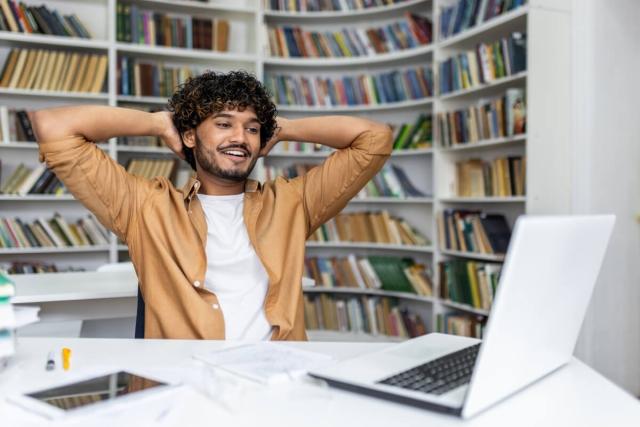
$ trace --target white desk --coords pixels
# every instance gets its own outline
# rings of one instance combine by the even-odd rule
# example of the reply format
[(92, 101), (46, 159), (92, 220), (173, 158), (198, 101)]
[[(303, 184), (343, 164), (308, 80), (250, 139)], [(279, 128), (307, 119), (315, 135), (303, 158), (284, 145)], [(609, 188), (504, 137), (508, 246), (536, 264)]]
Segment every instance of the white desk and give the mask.
[[(203, 426), (221, 425), (284, 426), (365, 426), (369, 427), (410, 426), (528, 426), (614, 426), (640, 426), (640, 402), (577, 360), (573, 360), (570, 364), (468, 422), (455, 418), (359, 395), (300, 382), (268, 388), (239, 380), (240, 387), (222, 389), (220, 400), (212, 400), (194, 392), (192, 398), (167, 403), (168, 414), (152, 425)], [(73, 372), (104, 364), (150, 372), (167, 369), (174, 374), (179, 371), (202, 372), (202, 365), (191, 358), (193, 354), (218, 349), (231, 343), (213, 341), (55, 339), (25, 338), (18, 341), (18, 352), (8, 370), (0, 374), (0, 399), (11, 391), (41, 388), (70, 375), (60, 370), (47, 373), (44, 369), (47, 352), (67, 345), (73, 349)], [(331, 355), (341, 359), (390, 344), (316, 343), (283, 343)], [(4, 426), (41, 425), (45, 422), (1, 400), (0, 405), (0, 424)], [(144, 418), (134, 420), (137, 427), (154, 417), (152, 412), (131, 409), (120, 414), (123, 425), (132, 425), (136, 414)], [(95, 425), (115, 425), (113, 419), (103, 419)], [(202, 383), (203, 375), (195, 375)], [(85, 422), (83, 426), (94, 424)]]
[(137, 279), (135, 272), (83, 272), (44, 274), (16, 275), (10, 276), (16, 285), (16, 295), (11, 302), (15, 304), (37, 305), (41, 307), (40, 316), (41, 322), (26, 328), (20, 334), (42, 336), (80, 336), (82, 330), (87, 336), (108, 337), (134, 337), (134, 320), (136, 313)]

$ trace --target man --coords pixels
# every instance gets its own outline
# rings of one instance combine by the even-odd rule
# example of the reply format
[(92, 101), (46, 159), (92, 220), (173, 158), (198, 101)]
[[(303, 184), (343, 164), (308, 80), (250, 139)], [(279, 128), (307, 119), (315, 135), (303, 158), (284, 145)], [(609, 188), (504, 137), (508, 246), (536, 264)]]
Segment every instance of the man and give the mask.
[[(101, 106), (66, 107), (41, 110), (33, 114), (33, 123), (40, 146), (40, 156), (74, 195), (108, 228), (127, 244), (145, 302), (145, 338), (275, 340), (305, 340), (304, 311), (301, 285), (306, 239), (315, 229), (338, 213), (381, 168), (392, 150), (391, 132), (387, 126), (360, 118), (337, 116), (316, 117), (293, 120), (277, 118), (275, 107), (261, 83), (245, 72), (207, 73), (188, 81), (178, 89), (169, 102), (170, 112), (148, 113), (129, 109)], [(90, 142), (125, 135), (158, 135), (175, 153), (189, 162), (197, 174), (181, 189), (177, 189), (164, 177), (148, 180), (128, 174), (120, 165)], [(262, 184), (247, 178), (258, 158), (266, 155), (280, 139), (319, 143), (338, 149), (326, 161), (303, 176), (289, 180), (281, 178)]]

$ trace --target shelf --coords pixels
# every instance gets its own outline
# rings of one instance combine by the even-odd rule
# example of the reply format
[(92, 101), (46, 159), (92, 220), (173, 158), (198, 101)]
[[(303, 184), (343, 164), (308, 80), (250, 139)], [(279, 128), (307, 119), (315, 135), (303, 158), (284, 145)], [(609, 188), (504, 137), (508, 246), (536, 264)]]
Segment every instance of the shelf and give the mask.
[[(301, 152), (288, 151), (272, 152), (265, 157), (270, 158), (297, 158), (301, 159), (310, 158), (325, 158), (334, 151)], [(392, 157), (404, 157), (420, 155), (430, 155), (434, 152), (432, 148), (424, 148), (420, 149), (394, 150), (391, 154)]]
[(526, 196), (513, 196), (511, 197), (454, 197), (440, 198), (439, 201), (443, 203), (526, 203)]
[(464, 258), (483, 260), (487, 261), (504, 262), (505, 256), (504, 254), (489, 254), (466, 252), (450, 250), (441, 250), (440, 252), (445, 255), (454, 256)]
[(361, 332), (337, 331), (327, 330), (306, 330), (309, 341), (314, 341), (335, 342), (339, 341), (360, 342), (401, 342), (406, 340), (407, 338), (389, 336), (380, 334), (377, 335)]
[(435, 300), (433, 297), (423, 296), (411, 293), (403, 292), (388, 291), (377, 289), (365, 289), (357, 287), (331, 287), (315, 286), (313, 287), (304, 287), (303, 290), (306, 293), (323, 293), (346, 294), (368, 295), (375, 296), (384, 296), (388, 297), (413, 300), (417, 301), (433, 303)]
[(439, 40), (436, 45), (440, 48), (449, 48), (454, 46), (463, 42), (480, 41), (484, 41), (486, 38), (486, 33), (520, 19), (524, 20), (529, 10), (527, 6), (521, 6), (507, 13), (489, 20), (477, 26), (443, 40)]
[(117, 152), (145, 153), (153, 153), (170, 154), (174, 153), (167, 147), (147, 146), (138, 146), (116, 145)]
[(168, 98), (160, 97), (139, 96), (121, 95), (117, 95), (116, 99), (118, 103), (122, 102), (127, 103), (143, 104), (162, 105), (166, 105), (168, 101)]
[(444, 152), (470, 151), (477, 150), (481, 150), (487, 148), (492, 148), (498, 146), (513, 144), (526, 141), (528, 135), (524, 134), (520, 134), (509, 137), (497, 138), (478, 141), (480, 142), (473, 142), (454, 145), (450, 147), (444, 147), (438, 148)]
[(448, 300), (440, 300), (441, 303), (446, 306), (449, 307), (468, 312), (480, 315), (487, 316), (489, 315), (489, 310), (475, 308), (469, 305), (455, 302)]
[(12, 255), (35, 254), (46, 254), (69, 253), (103, 252), (109, 252), (109, 245), (99, 245), (97, 246), (89, 246), (67, 247), (50, 247), (28, 248), (4, 248), (0, 249), (0, 255)]
[(7, 148), (28, 149), (38, 149), (39, 147), (38, 143), (36, 142), (10, 142), (6, 143), (0, 142), (0, 149), (3, 148)]
[(5, 31), (0, 31), (0, 44), (8, 44), (2, 42), (11, 42), (11, 44), (29, 45), (29, 44), (45, 46), (60, 47), (60, 46), (96, 50), (107, 50), (109, 47), (109, 42), (105, 40), (87, 39), (75, 37), (69, 37), (50, 35), (34, 34)]
[(238, 6), (223, 4), (217, 4), (210, 2), (188, 1), (183, 0), (179, 1), (171, 0), (133, 0), (129, 2), (146, 8), (161, 7), (165, 9), (170, 9), (175, 12), (180, 12), (184, 13), (189, 12), (198, 12), (203, 13), (220, 11), (254, 15), (256, 12), (255, 8), (252, 8), (244, 6)]
[(117, 250), (120, 251), (128, 251), (128, 246), (123, 244), (118, 244), (117, 246)]
[(267, 57), (264, 61), (264, 65), (283, 66), (308, 67), (352, 66), (350, 65), (365, 65), (374, 64), (397, 61), (415, 57), (432, 53), (434, 49), (432, 44), (399, 51), (366, 56), (345, 57), (307, 58), (293, 58)]
[(108, 100), (108, 93), (93, 93), (71, 92), (47, 91), (24, 89), (4, 88), (0, 88), (0, 95), (30, 96), (33, 97), (56, 98), (98, 100)]
[(50, 201), (78, 201), (71, 195), (69, 194), (59, 195), (60, 196), (52, 195), (23, 195), (25, 196), (17, 195), (0, 195), (0, 202), (6, 201), (17, 202), (27, 202)]
[(396, 109), (417, 107), (429, 105), (433, 102), (433, 97), (422, 98), (422, 99), (399, 102), (370, 105), (342, 106), (343, 105), (329, 106), (312, 106), (314, 107), (299, 105), (278, 105), (277, 109), (281, 111), (310, 113), (345, 112), (379, 111), (391, 110)]
[(383, 250), (388, 250), (404, 252), (423, 253), (432, 253), (434, 249), (430, 246), (405, 245), (391, 244), (384, 244), (369, 242), (325, 242), (307, 241), (306, 246), (308, 248), (342, 249), (360, 249)]
[(433, 204), (433, 198), (429, 197), (418, 197), (406, 198), (384, 197), (365, 197), (363, 198), (355, 198), (351, 199), (349, 203), (369, 203), (392, 204)]
[(439, 100), (443, 101), (462, 98), (486, 91), (490, 89), (497, 88), (524, 80), (527, 76), (527, 72), (523, 71), (514, 75), (498, 79), (491, 82), (482, 84), (469, 88), (443, 94), (439, 95)]
[(124, 43), (116, 43), (116, 50), (121, 53), (134, 53), (140, 56), (152, 57), (166, 59), (166, 58), (175, 59), (188, 59), (200, 62), (217, 61), (235, 62), (256, 63), (257, 55), (213, 51), (198, 49), (192, 49), (172, 47), (144, 45), (140, 44)]
[(302, 19), (325, 18), (341, 18), (364, 17), (374, 16), (410, 8), (412, 6), (429, 2), (426, 0), (411, 0), (388, 6), (380, 6), (363, 9), (340, 11), (301, 12), (279, 11), (265, 10), (264, 13), (265, 18), (291, 18)]

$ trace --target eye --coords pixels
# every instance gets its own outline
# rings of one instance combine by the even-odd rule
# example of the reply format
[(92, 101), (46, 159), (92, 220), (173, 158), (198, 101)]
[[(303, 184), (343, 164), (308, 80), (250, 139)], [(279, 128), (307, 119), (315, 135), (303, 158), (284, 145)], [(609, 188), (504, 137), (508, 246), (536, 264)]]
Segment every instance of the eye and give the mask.
[(227, 128), (231, 126), (229, 123), (225, 122), (218, 122), (217, 124), (218, 126), (223, 128)]
[(253, 134), (255, 134), (259, 133), (259, 129), (255, 127), (251, 127), (247, 128), (247, 131)]

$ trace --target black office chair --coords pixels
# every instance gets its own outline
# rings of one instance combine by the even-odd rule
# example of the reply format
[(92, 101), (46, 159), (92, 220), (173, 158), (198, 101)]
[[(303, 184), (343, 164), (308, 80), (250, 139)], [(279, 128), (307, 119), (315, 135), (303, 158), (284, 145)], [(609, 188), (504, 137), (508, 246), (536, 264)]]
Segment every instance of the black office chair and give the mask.
[(135, 339), (144, 339), (145, 315), (145, 303), (139, 287), (138, 285), (137, 302), (137, 308), (135, 326), (135, 331), (134, 335)]

